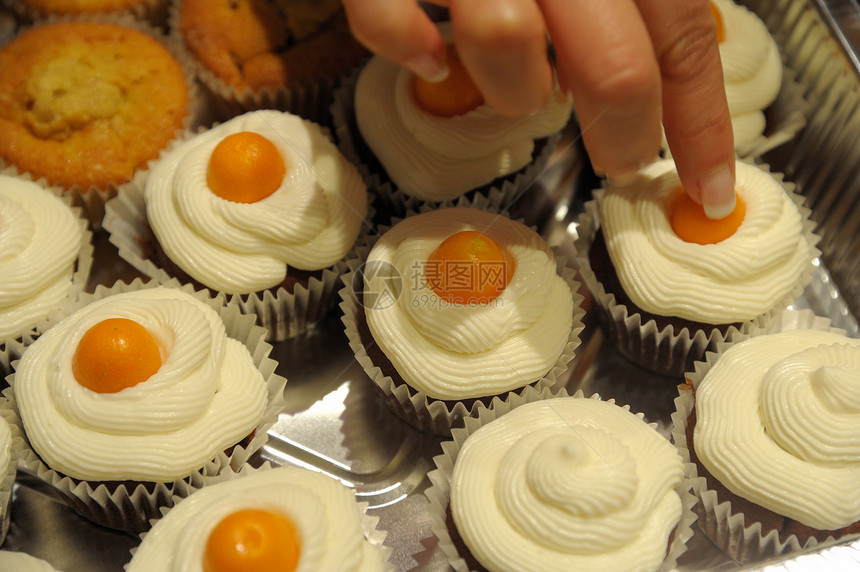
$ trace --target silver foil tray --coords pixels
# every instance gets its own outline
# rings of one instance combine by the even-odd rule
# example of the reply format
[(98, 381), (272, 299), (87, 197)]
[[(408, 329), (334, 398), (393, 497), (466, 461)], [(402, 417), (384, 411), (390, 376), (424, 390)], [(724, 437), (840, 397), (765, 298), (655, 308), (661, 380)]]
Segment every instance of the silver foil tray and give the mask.
[[(270, 434), (270, 441), (254, 461), (303, 466), (328, 473), (354, 488), (388, 534), (386, 541), (398, 570), (448, 570), (445, 560), (430, 529), (428, 503), (423, 493), (442, 439), (413, 430), (390, 412), (351, 353), (337, 313), (310, 333), (275, 345), (271, 356), (279, 362), (278, 372), (288, 379), (285, 394), (287, 405)], [(800, 187), (822, 235), (820, 268), (796, 307), (808, 307), (857, 337), (860, 303), (860, 179), (860, 109), (858, 61), (854, 51), (860, 28), (857, 3), (852, 0), (751, 0), (745, 3), (761, 15), (782, 47), (786, 63), (794, 70), (810, 105), (807, 127), (792, 141), (765, 155), (764, 160)], [(64, 572), (121, 572), (139, 537), (93, 525), (56, 501), (37, 481), (20, 472), (12, 507), (12, 523), (3, 549), (24, 551), (45, 559)], [(576, 358), (561, 381), (571, 393), (579, 389), (632, 406), (668, 436), (678, 380), (652, 374), (629, 363), (605, 342), (596, 322), (589, 313)], [(575, 220), (598, 181), (592, 176), (578, 139), (573, 125), (545, 171), (510, 214), (536, 226), (552, 243), (559, 244), (575, 230)], [(754, 565), (762, 570), (860, 569), (860, 540), (850, 539), (808, 553)], [(741, 569), (697, 531), (679, 562), (680, 570), (737, 570)], [(138, 274), (122, 261), (103, 233), (96, 235), (96, 263), (91, 285), (135, 278)]]

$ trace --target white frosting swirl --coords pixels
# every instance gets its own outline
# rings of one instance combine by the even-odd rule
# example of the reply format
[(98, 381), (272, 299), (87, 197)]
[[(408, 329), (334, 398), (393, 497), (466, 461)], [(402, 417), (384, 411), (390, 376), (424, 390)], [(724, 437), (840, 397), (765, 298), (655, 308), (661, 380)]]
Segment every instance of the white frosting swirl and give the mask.
[(58, 572), (51, 564), (44, 560), (35, 557), (23, 552), (4, 550), (0, 550), (0, 570), (6, 570), (18, 572)]
[(754, 12), (729, 0), (712, 0), (723, 20), (724, 38), (719, 47), (727, 98), (737, 147), (744, 145), (760, 136), (765, 131), (765, 118), (763, 110), (773, 103), (778, 96), (782, 80), (783, 66), (777, 45), (764, 23)]
[[(355, 114), (359, 130), (395, 186), (405, 193), (419, 199), (437, 201), (455, 198), (472, 189), (519, 170), (531, 161), (535, 139), (548, 136), (561, 130), (570, 118), (572, 105), (557, 87), (548, 105), (533, 114), (518, 118), (505, 117), (485, 104), (464, 114), (446, 118), (429, 113), (416, 104), (411, 89), (412, 73), (384, 58), (374, 57), (365, 66), (357, 81), (355, 93)], [(438, 27), (446, 41), (451, 41), (450, 23), (443, 23)]]
[(676, 490), (683, 477), (682, 461), (670, 443), (629, 410), (595, 399), (559, 398), (522, 405), (470, 434), (456, 458), (452, 480), (450, 506), (457, 529), (474, 556), (489, 570), (636, 570), (657, 570), (665, 558), (669, 535), (681, 518), (682, 502)]
[(362, 527), (362, 514), (356, 502), (354, 493), (339, 482), (323, 474), (303, 469), (286, 467), (255, 472), (236, 479), (204, 487), (181, 501), (156, 523), (144, 537), (132, 560), (126, 567), (126, 572), (161, 570), (165, 572), (178, 571), (201, 572), (207, 539), (214, 527), (229, 514), (246, 509), (263, 509), (285, 516), (294, 524), (301, 543), (300, 558), (295, 572), (309, 572), (321, 570), (336, 570), (346, 572), (367, 572), (385, 569), (381, 550), (366, 540)]
[[(153, 288), (113, 295), (85, 306), (57, 323), (25, 350), (12, 382), (29, 444), (51, 468), (72, 477), (87, 480), (120, 480), (169, 481), (189, 475), (222, 451), (242, 440), (255, 429), (267, 404), (267, 389), (261, 373), (256, 369), (249, 351), (242, 343), (227, 336), (218, 312), (190, 295), (173, 288)], [(153, 335), (162, 353), (162, 367), (147, 380), (115, 393), (97, 393), (77, 383), (72, 370), (73, 357), (81, 337), (96, 323), (112, 317), (128, 318), (141, 324)]]
[(0, 174), (0, 341), (20, 336), (59, 306), (72, 290), (75, 262), (85, 239), (83, 226), (69, 206), (60, 199), (34, 182)]
[[(319, 126), (293, 115), (271, 110), (262, 110), (241, 115), (188, 140), (162, 157), (147, 178), (145, 193), (148, 220), (157, 239), (168, 256), (192, 277), (210, 288), (230, 294), (255, 292), (275, 286), (284, 280), (288, 265), (303, 270), (317, 270), (330, 266), (344, 257), (355, 242), (367, 211), (367, 191), (355, 167), (345, 159)], [(283, 157), (287, 171), (281, 185), (273, 194), (255, 203), (238, 203), (223, 199), (211, 192), (206, 181), (208, 163), (212, 151), (225, 136), (244, 131), (256, 132), (270, 140)]]
[(635, 304), (647, 312), (712, 324), (723, 324), (752, 319), (768, 311), (791, 294), (812, 262), (814, 251), (804, 234), (801, 214), (780, 183), (760, 168), (741, 162), (736, 162), (736, 191), (746, 206), (745, 219), (733, 235), (719, 243), (702, 245), (684, 241), (673, 232), (669, 219), (669, 209), (680, 184), (672, 160), (657, 161), (644, 170), (632, 185), (608, 187), (599, 204), (601, 222), (611, 260), (625, 292)]
[(694, 446), (703, 465), (732, 492), (770, 510), (821, 530), (839, 529), (860, 520), (860, 491), (851, 484), (860, 482), (860, 436), (857, 429), (860, 418), (860, 341), (827, 331), (798, 330), (751, 338), (726, 350), (705, 376), (696, 391), (697, 420), (694, 435)]
[[(573, 295), (565, 280), (556, 274), (556, 264), (551, 250), (539, 235), (524, 225), (499, 215), (468, 208), (448, 208), (408, 217), (387, 231), (374, 246), (368, 258), (368, 269), (375, 264), (388, 264), (401, 281), (402, 289), (395, 293), (391, 304), (365, 304), (367, 322), (374, 339), (406, 383), (428, 396), (439, 399), (459, 399), (498, 394), (532, 383), (547, 373), (557, 361), (568, 341), (572, 325)], [(463, 305), (443, 303), (427, 283), (428, 256), (449, 236), (464, 230), (480, 230), (513, 256), (516, 267), (508, 285), (497, 298), (485, 304)], [(365, 273), (364, 292), (381, 293), (390, 287), (389, 272)]]

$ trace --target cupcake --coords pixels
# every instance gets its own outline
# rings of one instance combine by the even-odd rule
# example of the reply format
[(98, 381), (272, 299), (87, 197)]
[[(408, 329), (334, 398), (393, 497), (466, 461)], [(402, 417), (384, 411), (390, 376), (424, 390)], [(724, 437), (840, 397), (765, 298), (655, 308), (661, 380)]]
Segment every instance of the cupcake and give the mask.
[(58, 572), (51, 564), (44, 560), (35, 557), (23, 552), (0, 550), (0, 569), (5, 570), (13, 570), (17, 572)]
[(68, 299), (73, 299), (86, 285), (93, 263), (92, 235), (78, 208), (71, 208), (68, 197), (62, 197), (62, 191), (55, 188), (47, 188), (26, 178), (13, 176), (8, 171), (0, 174), (0, 227), (0, 318), (0, 388), (5, 387), (4, 377), (11, 372), (10, 362), (19, 357), (24, 348), (40, 331), (51, 312), (56, 310)]
[(367, 57), (367, 52), (352, 36), (342, 6), (338, 0), (177, 0), (171, 8), (171, 31), (193, 58), (197, 74), (211, 96), (216, 118), (223, 120), (252, 109), (278, 109), (292, 112), (320, 123), (327, 123), (331, 94), (341, 77)]
[(713, 221), (683, 192), (672, 160), (660, 160), (642, 170), (630, 185), (613, 185), (597, 191), (580, 217), (576, 247), (578, 268), (596, 303), (597, 314), (612, 343), (630, 360), (657, 373), (678, 376), (732, 331), (747, 331), (754, 321), (765, 321), (795, 301), (810, 281), (818, 254), (808, 209), (802, 207), (802, 197), (794, 193), (794, 186), (761, 167), (738, 161), (736, 165), (737, 210), (725, 218)]
[[(478, 194), (488, 197), (495, 211), (507, 206), (532, 183), (548, 160), (571, 116), (572, 102), (557, 88), (546, 106), (527, 117), (515, 118), (503, 116), (487, 105), (456, 56), (453, 44), (449, 44), (448, 65), (451, 70), (447, 80), (434, 84), (418, 78), (411, 72), (384, 58), (375, 55), (361, 70), (354, 83), (347, 84), (337, 93), (332, 112), (339, 144), (350, 159), (361, 167), (369, 182), (369, 187), (379, 194), (383, 203), (395, 216), (402, 216), (410, 209), (418, 212), (422, 203), (447, 204), (468, 192), (471, 199)], [(439, 30), (448, 43), (452, 41), (450, 24), (442, 23)]]
[(254, 470), (246, 466), (240, 474), (218, 483), (205, 486), (177, 503), (144, 534), (141, 543), (133, 552), (133, 558), (125, 568), (126, 572), (136, 571), (205, 569), (210, 570), (308, 570), (369, 571), (391, 569), (385, 564), (390, 551), (381, 547), (385, 534), (375, 529), (375, 520), (365, 515), (363, 507), (357, 503), (354, 491), (328, 475), (296, 467), (268, 468)]
[(142, 530), (168, 500), (177, 483), (194, 475), (212, 476), (239, 467), (262, 445), (283, 404), (284, 379), (274, 373), (275, 363), (267, 357), (270, 347), (263, 341), (265, 332), (235, 308), (223, 307), (223, 298), (210, 298), (189, 288), (146, 286), (135, 280), (130, 286), (120, 283), (84, 298), (26, 349), (10, 378), (7, 407), (27, 438), (19, 457), (19, 467), (52, 487), (56, 496), (83, 516), (105, 526), (133, 531)]
[(255, 314), (274, 340), (281, 340), (301, 332), (318, 322), (335, 304), (337, 280), (347, 267), (367, 214), (369, 196), (357, 170), (340, 154), (321, 127), (297, 116), (273, 110), (250, 112), (196, 135), (190, 134), (126, 187), (108, 204), (105, 226), (123, 258), (146, 275), (162, 282), (173, 278), (225, 294), (245, 312)]
[(349, 286), (342, 290), (345, 329), (357, 359), (399, 416), (420, 429), (444, 435), (465, 416), (473, 415), (479, 402), (520, 392), (527, 386), (553, 386), (572, 358), (582, 330), (580, 300), (572, 269), (556, 258), (547, 243), (531, 229), (504, 216), (463, 206), (431, 211), (405, 218), (383, 233), (370, 252), (361, 270), (344, 278)]
[(698, 511), (702, 530), (730, 557), (741, 562), (759, 561), (860, 532), (860, 495), (855, 484), (860, 481), (860, 453), (857, 446), (858, 378), (860, 371), (860, 341), (829, 327), (829, 321), (808, 311), (788, 311), (768, 329), (755, 330), (750, 338), (722, 344), (688, 375), (689, 384), (681, 387), (672, 435), (686, 463), (687, 474), (695, 480), (694, 491), (701, 501)]
[(681, 458), (667, 439), (637, 415), (611, 401), (583, 397), (582, 393), (554, 398), (532, 394), (515, 398), (492, 410), (482, 409), (477, 419), (466, 419), (466, 427), (453, 430), (453, 441), (443, 443), (443, 453), (435, 458), (437, 469), (429, 474), (433, 486), (426, 493), (431, 505), (432, 529), (452, 568), (457, 571), (554, 570), (642, 570), (673, 569), (692, 534), (691, 524), (695, 519), (690, 507), (696, 500), (689, 492), (690, 484), (685, 480)]
[(86, 21), (60, 21), (26, 29), (0, 51), (0, 132), (0, 166), (7, 165), (63, 189), (84, 207), (95, 228), (100, 226), (105, 200), (114, 194), (117, 186), (128, 181), (164, 148), (191, 119), (193, 96), (188, 79), (180, 63), (161, 41), (157, 32), (130, 18), (116, 18), (116, 22)]
[[(17, 470), (17, 458), (16, 449), (13, 445), (14, 440), (20, 439), (20, 433), (16, 426), (7, 421), (5, 416), (0, 410), (0, 545), (4, 541), (10, 525), (12, 496)], [(9, 569), (1, 566), (0, 569)]]

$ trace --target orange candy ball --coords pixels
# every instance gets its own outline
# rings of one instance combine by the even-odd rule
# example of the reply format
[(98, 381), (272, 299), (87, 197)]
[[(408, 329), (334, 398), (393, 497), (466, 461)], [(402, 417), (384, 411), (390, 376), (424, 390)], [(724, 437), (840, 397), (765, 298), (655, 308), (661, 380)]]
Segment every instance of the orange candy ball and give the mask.
[(447, 78), (439, 82), (430, 82), (415, 75), (413, 82), (413, 93), (419, 107), (432, 114), (443, 117), (451, 117), (463, 114), (476, 108), (483, 103), (484, 98), (472, 80), (459, 58), (453, 45), (448, 45), (446, 53), (449, 72)]
[(717, 31), (716, 29), (718, 43), (722, 43), (725, 37), (725, 31), (722, 17), (718, 9), (714, 3), (710, 2), (711, 13), (713, 18), (715, 21), (717, 27)]
[(691, 199), (686, 192), (680, 190), (674, 199), (670, 208), (670, 223), (675, 234), (684, 241), (699, 244), (716, 244), (732, 236), (737, 230), (743, 221), (745, 214), (745, 205), (739, 196), (736, 196), (736, 206), (734, 211), (724, 218), (720, 219), (711, 219), (706, 215), (702, 206)]
[(207, 184), (214, 194), (226, 200), (239, 203), (252, 203), (262, 200), (276, 191), (282, 183), (286, 170), (286, 166), (282, 156), (273, 143), (265, 137), (253, 132), (239, 132), (226, 137), (215, 147), (209, 160), (207, 172)]
[(152, 335), (140, 324), (132, 320), (124, 318), (110, 318), (97, 323), (88, 330), (81, 339), (73, 357), (72, 367), (75, 378), (81, 385), (99, 393), (114, 393), (147, 380), (161, 367), (161, 357), (158, 345)]
[(428, 283), (439, 298), (450, 303), (461, 305), (487, 303), (498, 297), (509, 283), (515, 270), (515, 261), (508, 253), (503, 251), (489, 236), (477, 231), (462, 231), (452, 235), (440, 244), (428, 258), (425, 272)]
[(301, 548), (297, 532), (293, 523), (281, 515), (263, 509), (243, 509), (227, 516), (217, 524), (210, 534), (205, 549), (203, 566), (204, 572), (288, 572), (296, 569), (300, 555)]

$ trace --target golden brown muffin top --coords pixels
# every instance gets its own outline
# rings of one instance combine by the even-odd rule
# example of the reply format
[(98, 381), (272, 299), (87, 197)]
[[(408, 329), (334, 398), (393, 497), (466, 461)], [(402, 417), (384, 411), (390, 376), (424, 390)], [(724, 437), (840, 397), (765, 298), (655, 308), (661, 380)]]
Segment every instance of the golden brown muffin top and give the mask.
[(351, 36), (339, 0), (183, 0), (180, 7), (179, 30), (190, 52), (208, 69), (229, 86), (254, 89), (285, 86), (294, 81), (315, 80), (347, 69), (364, 57), (364, 51)]
[(87, 22), (67, 22), (31, 28), (0, 50), (0, 132), (0, 158), (37, 177), (45, 176), (50, 183), (67, 187), (78, 186), (84, 189), (94, 186), (103, 188), (129, 180), (137, 169), (156, 157), (181, 128), (189, 106), (189, 96), (184, 73), (179, 63), (160, 42), (140, 31), (114, 24)]

